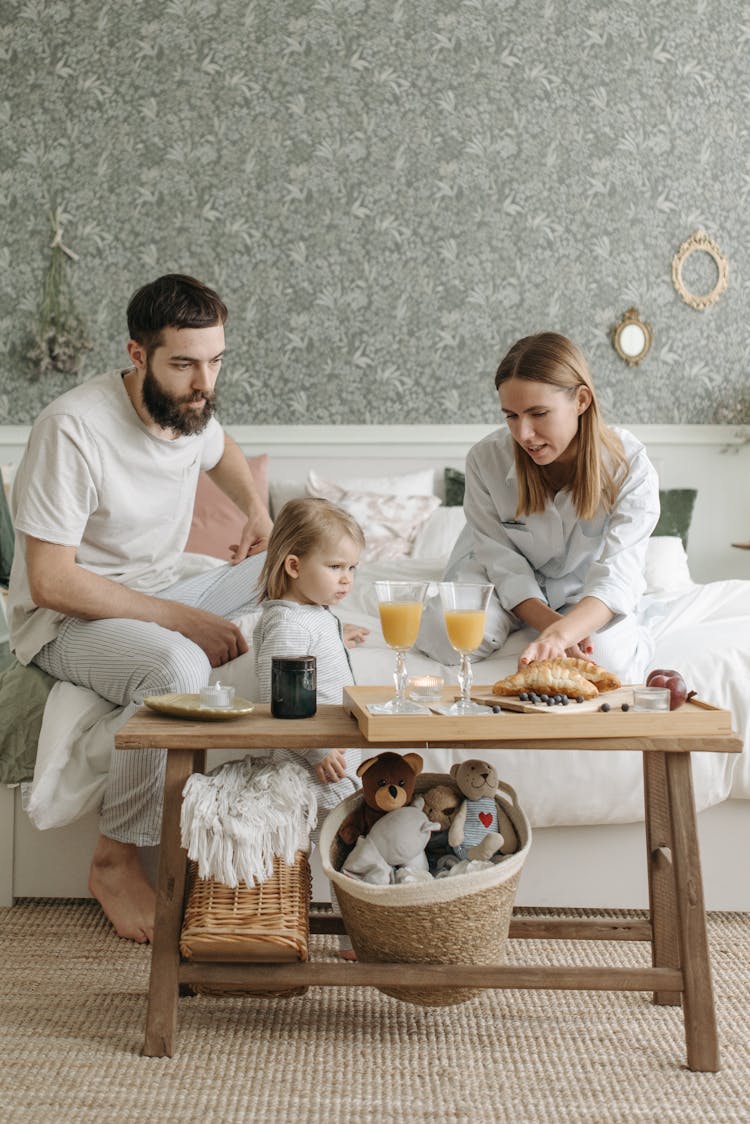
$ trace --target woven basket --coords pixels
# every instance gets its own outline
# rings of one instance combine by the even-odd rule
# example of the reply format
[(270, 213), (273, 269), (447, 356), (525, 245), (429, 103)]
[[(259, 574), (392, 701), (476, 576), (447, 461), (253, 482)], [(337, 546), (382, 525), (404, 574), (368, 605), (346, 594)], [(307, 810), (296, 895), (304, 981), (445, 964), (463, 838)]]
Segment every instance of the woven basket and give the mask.
[[(359, 793), (349, 797), (328, 815), (322, 827), (320, 844), (323, 869), (335, 887), (341, 913), (357, 957), (361, 962), (488, 964), (502, 963), (518, 883), (531, 842), (531, 828), (513, 789), (502, 781), (495, 799), (511, 819), (519, 838), (519, 850), (488, 870), (421, 882), (381, 887), (353, 879), (339, 872), (347, 850), (336, 835), (341, 822), (361, 801)], [(427, 991), (410, 988), (380, 988), (387, 995), (423, 1006), (435, 1007), (459, 1004), (479, 994), (481, 989), (462, 988)], [(421, 792), (437, 784), (452, 783), (450, 776), (439, 774), (419, 774), (415, 791)]]
[[(273, 963), (309, 960), (309, 906), (311, 894), (311, 874), (306, 854), (299, 850), (292, 866), (275, 857), (272, 877), (251, 889), (244, 883), (233, 889), (212, 879), (199, 879), (197, 864), (191, 861), (188, 866), (188, 891), (180, 943), (181, 955), (187, 960), (205, 962)], [(302, 987), (275, 993), (232, 989), (232, 994), (282, 995), (290, 996), (303, 994), (308, 988)], [(228, 989), (199, 987), (204, 994), (229, 994)]]

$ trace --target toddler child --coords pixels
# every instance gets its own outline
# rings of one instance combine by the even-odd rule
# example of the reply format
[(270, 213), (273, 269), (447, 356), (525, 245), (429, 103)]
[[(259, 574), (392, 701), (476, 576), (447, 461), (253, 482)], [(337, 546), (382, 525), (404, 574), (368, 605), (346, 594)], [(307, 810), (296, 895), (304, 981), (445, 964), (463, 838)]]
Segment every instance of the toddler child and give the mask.
[[(259, 581), (262, 614), (252, 634), (260, 702), (270, 703), (272, 657), (316, 656), (318, 703), (341, 704), (343, 687), (355, 683), (341, 623), (330, 610), (350, 592), (364, 540), (362, 529), (350, 515), (323, 498), (301, 498), (285, 503), (274, 524)], [(360, 750), (335, 748), (299, 751), (310, 771), (318, 802), (318, 823), (311, 839), (317, 844), (324, 815), (361, 786), (356, 771), (361, 759)], [(352, 642), (361, 642), (367, 630), (350, 630)], [(287, 759), (297, 751), (277, 750), (276, 759)], [(342, 950), (351, 947), (347, 939), (341, 941)]]

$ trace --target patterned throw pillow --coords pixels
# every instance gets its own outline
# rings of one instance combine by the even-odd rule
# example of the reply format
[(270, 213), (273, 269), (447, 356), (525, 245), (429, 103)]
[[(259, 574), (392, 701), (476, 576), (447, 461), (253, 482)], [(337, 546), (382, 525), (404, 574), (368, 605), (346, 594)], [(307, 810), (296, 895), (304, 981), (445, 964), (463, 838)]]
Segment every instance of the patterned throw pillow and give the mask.
[(363, 561), (404, 558), (409, 556), (419, 531), (440, 504), (439, 498), (434, 495), (390, 495), (355, 490), (315, 477), (314, 482), (308, 481), (306, 494), (326, 499), (341, 507), (355, 518), (363, 530), (366, 540), (366, 545), (361, 557)]

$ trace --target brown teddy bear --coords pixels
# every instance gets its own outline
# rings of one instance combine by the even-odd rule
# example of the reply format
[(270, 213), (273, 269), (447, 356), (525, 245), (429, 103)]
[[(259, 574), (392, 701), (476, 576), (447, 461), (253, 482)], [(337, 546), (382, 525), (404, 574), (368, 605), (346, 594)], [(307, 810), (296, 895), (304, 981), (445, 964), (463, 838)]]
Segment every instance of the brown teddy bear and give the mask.
[(410, 804), (414, 791), (416, 779), (423, 766), (423, 760), (419, 754), (409, 753), (403, 755), (388, 751), (367, 759), (359, 766), (356, 774), (362, 778), (362, 803), (346, 817), (339, 828), (338, 835), (347, 846), (353, 846), (361, 835), (367, 835), (374, 823), (385, 814)]

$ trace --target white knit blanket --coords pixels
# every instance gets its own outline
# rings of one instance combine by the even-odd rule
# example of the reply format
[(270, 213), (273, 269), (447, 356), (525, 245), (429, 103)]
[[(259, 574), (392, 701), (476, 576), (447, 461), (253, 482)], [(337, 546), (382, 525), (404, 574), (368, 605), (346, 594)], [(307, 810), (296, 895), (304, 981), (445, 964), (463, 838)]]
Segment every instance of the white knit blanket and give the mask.
[(268, 759), (249, 756), (242, 760), (229, 762), (206, 774), (193, 774), (184, 786), (181, 819), (182, 844), (191, 859), (197, 862), (200, 878), (212, 878), (234, 889), (241, 880), (251, 887), (268, 879), (273, 874), (273, 860), (275, 855), (292, 864), (297, 850), (308, 850), (310, 832), (317, 820), (317, 803), (307, 770), (302, 763), (293, 760), (274, 762)]

